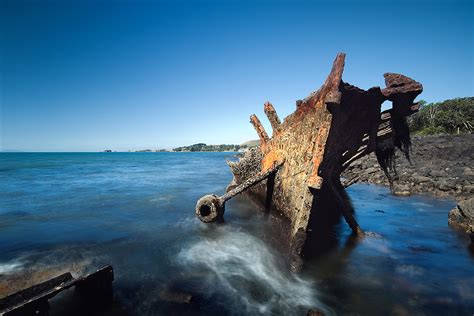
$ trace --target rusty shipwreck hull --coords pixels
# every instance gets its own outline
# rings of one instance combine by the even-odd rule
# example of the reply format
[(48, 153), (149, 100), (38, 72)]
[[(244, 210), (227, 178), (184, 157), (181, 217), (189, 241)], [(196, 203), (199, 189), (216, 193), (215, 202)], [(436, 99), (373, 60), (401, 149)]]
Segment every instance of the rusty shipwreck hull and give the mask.
[[(364, 90), (343, 82), (342, 77), (346, 55), (340, 52), (334, 61), (333, 66), (326, 80), (320, 89), (312, 93), (305, 99), (296, 101), (296, 110), (281, 122), (272, 104), (267, 101), (264, 105), (264, 111), (272, 126), (272, 137), (268, 135), (257, 116), (253, 114), (250, 119), (260, 139), (260, 147), (248, 151), (237, 161), (228, 163), (234, 175), (234, 179), (228, 188), (228, 192), (241, 192), (245, 190), (264, 206), (285, 216), (290, 222), (292, 270), (298, 270), (303, 262), (299, 260), (311, 251), (310, 243), (318, 236), (316, 231), (322, 227), (317, 214), (332, 212), (342, 214), (355, 235), (363, 236), (363, 231), (355, 219), (351, 205), (343, 188), (358, 179), (345, 179), (346, 183), (341, 182), (341, 173), (354, 161), (372, 152), (376, 153), (380, 165), (391, 182), (397, 176), (393, 159), (395, 147), (402, 150), (408, 159), (410, 140), (406, 117), (417, 111), (419, 106), (413, 101), (422, 91), (422, 84), (402, 75), (387, 72), (384, 76), (386, 85), (383, 89), (376, 87)], [(214, 200), (210, 205), (217, 206), (219, 218), (222, 219), (224, 208), (223, 200)], [(381, 104), (387, 100), (392, 102), (392, 109), (381, 112)], [(203, 208), (197, 207), (196, 213), (202, 220), (201, 211), (206, 215), (207, 205)], [(257, 182), (252, 180), (265, 175), (264, 179)]]

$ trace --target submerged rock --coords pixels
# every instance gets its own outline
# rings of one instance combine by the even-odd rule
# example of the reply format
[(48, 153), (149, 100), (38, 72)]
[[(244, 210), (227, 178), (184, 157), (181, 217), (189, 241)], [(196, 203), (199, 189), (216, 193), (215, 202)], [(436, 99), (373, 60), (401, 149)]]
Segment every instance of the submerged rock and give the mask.
[(192, 294), (176, 290), (168, 289), (163, 289), (165, 290), (161, 291), (159, 295), (162, 300), (169, 302), (177, 303), (182, 304), (190, 304), (193, 298)]

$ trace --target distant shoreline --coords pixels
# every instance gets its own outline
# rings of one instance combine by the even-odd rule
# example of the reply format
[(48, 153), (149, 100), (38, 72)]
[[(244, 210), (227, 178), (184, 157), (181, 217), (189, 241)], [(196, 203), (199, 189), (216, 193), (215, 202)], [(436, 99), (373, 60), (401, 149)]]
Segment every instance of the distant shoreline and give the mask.
[(147, 153), (151, 154), (166, 153), (219, 153), (238, 153), (242, 151), (193, 151), (195, 152), (187, 151), (153, 151), (149, 152), (137, 151), (114, 151), (110, 152), (98, 151), (18, 151), (14, 152), (12, 151), (6, 151), (4, 152), (0, 151), (0, 154), (88, 154), (93, 153), (97, 154), (118, 153)]

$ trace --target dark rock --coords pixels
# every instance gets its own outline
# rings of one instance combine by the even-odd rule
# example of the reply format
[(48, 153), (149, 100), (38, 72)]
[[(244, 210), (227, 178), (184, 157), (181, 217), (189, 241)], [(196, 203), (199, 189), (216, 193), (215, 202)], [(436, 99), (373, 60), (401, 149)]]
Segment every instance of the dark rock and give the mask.
[(474, 244), (474, 225), (470, 225), (467, 231), (465, 231), (469, 234), (471, 241), (471, 243)]
[(433, 177), (437, 178), (444, 177), (446, 176), (446, 172), (443, 170), (432, 170), (431, 172), (430, 170), (430, 175)]
[(443, 180), (437, 183), (437, 188), (442, 191), (448, 191), (456, 188), (455, 187), (451, 182), (450, 184), (447, 180)]
[(418, 176), (413, 176), (412, 178), (415, 183), (418, 183), (431, 182), (431, 178), (425, 176), (421, 176), (417, 175)]
[[(428, 192), (432, 194), (444, 196), (453, 196), (461, 198), (466, 198), (474, 193), (474, 178), (472, 166), (472, 158), (474, 154), (474, 134), (465, 134), (463, 135), (452, 135), (416, 136), (412, 140), (411, 164), (402, 158), (400, 152), (396, 152), (397, 169), (399, 177), (395, 182), (401, 185), (409, 185), (411, 194)], [(371, 154), (352, 164), (342, 175), (345, 178), (351, 179), (357, 176), (359, 182), (366, 182), (378, 184), (390, 185), (380, 168), (371, 169), (377, 161), (376, 156)]]
[(374, 173), (378, 170), (376, 168), (372, 167), (368, 168), (366, 170), (367, 175), (368, 174)]

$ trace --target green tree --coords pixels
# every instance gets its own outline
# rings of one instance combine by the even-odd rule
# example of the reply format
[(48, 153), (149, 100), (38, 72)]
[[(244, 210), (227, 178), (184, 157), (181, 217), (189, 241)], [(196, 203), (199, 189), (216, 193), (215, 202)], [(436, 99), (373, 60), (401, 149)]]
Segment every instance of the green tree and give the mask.
[(448, 100), (441, 102), (428, 104), (424, 101), (420, 101), (421, 105), (419, 112), (413, 115), (409, 119), (410, 130), (416, 134), (425, 135), (445, 133), (453, 134), (466, 133), (472, 133), (474, 121), (474, 97), (467, 97)]

